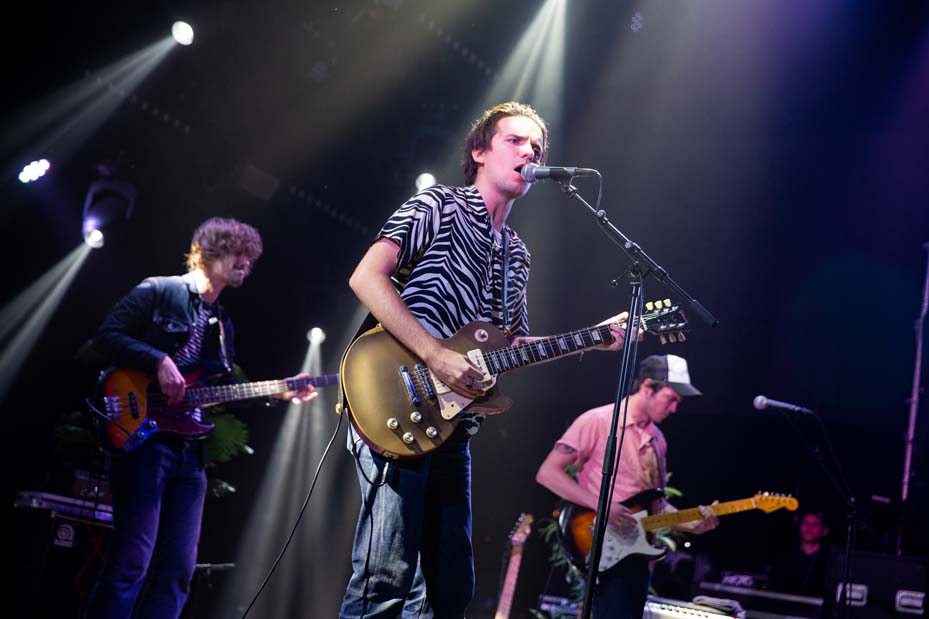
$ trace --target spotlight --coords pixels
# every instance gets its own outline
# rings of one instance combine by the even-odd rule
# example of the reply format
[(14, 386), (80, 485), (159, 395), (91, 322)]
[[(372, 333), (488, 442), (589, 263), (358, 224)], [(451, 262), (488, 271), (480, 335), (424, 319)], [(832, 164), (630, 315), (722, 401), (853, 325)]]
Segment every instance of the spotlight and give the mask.
[(171, 33), (172, 31), (172, 36), (178, 44), (188, 46), (192, 44), (194, 37), (194, 32), (192, 27), (184, 21), (177, 21), (172, 26)]
[(45, 159), (39, 159), (41, 160), (31, 162), (23, 168), (18, 177), (23, 184), (32, 182), (43, 176), (50, 168), (50, 163)]
[(89, 218), (83, 223), (83, 235), (85, 244), (94, 249), (101, 248), (104, 244), (104, 236), (101, 230), (97, 226), (96, 220)]
[(416, 177), (415, 184), (418, 191), (422, 191), (424, 189), (436, 184), (436, 179), (432, 173), (425, 172)]
[(325, 331), (318, 327), (314, 327), (307, 332), (307, 338), (311, 344), (320, 344), (325, 341), (326, 337)]
[(88, 190), (83, 210), (82, 233), (86, 244), (94, 248), (101, 248), (104, 243), (103, 229), (123, 219), (128, 220), (132, 214), (136, 197), (136, 188), (128, 181), (114, 176), (116, 169), (112, 161), (98, 165), (98, 170), (103, 176), (92, 183)]

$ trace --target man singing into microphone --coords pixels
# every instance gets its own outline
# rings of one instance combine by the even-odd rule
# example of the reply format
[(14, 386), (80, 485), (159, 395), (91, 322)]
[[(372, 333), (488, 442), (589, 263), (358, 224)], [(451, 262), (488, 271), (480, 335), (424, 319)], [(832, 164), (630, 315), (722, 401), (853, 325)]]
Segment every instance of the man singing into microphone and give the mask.
[[(630, 511), (622, 502), (644, 491), (664, 486), (667, 478), (666, 456), (668, 444), (658, 425), (674, 413), (683, 399), (698, 396), (702, 393), (691, 384), (686, 359), (673, 355), (654, 355), (646, 358), (639, 364), (638, 374), (627, 397), (620, 405), (622, 412), (628, 400), (628, 414), (613, 485), (613, 502), (609, 507), (609, 522), (620, 528), (636, 526)], [(558, 441), (537, 472), (536, 481), (562, 498), (592, 510), (597, 509), (601, 485), (604, 455), (614, 407), (611, 403), (587, 411), (579, 416)], [(628, 556), (612, 567), (599, 573), (593, 600), (593, 619), (640, 619), (643, 615), (650, 578), (648, 562), (643, 556)], [(675, 525), (674, 529), (697, 534), (703, 533), (718, 526), (718, 519), (711, 507), (699, 506), (703, 520)], [(577, 481), (567, 474), (565, 467), (577, 465)], [(659, 511), (675, 511), (674, 507), (662, 500)]]
[[(434, 185), (412, 197), (389, 218), (349, 279), (353, 291), (388, 332), (424, 361), (439, 379), (456, 392), (472, 400), (482, 397), (483, 373), (462, 354), (445, 347), (441, 341), (474, 320), (488, 321), (501, 328), (514, 342), (525, 341), (529, 330), (526, 297), (530, 258), (524, 242), (505, 222), (513, 205), (531, 186), (520, 172), (529, 162), (544, 163), (548, 145), (547, 125), (533, 108), (511, 101), (487, 110), (473, 124), (464, 149), (465, 187)], [(475, 582), (471, 538), (470, 468), (469, 437), (476, 433), (482, 418), (466, 413), (452, 436), (440, 448), (418, 459), (397, 462), (382, 457), (370, 449), (352, 427), (349, 433), (349, 447), (355, 459), (362, 500), (352, 555), (353, 572), (339, 613), (342, 619), (421, 616), (432, 612), (436, 618), (462, 618), (472, 596)], [(622, 344), (623, 331), (614, 325), (614, 343), (601, 347), (615, 349)], [(391, 279), (395, 276), (404, 287), (398, 294)]]

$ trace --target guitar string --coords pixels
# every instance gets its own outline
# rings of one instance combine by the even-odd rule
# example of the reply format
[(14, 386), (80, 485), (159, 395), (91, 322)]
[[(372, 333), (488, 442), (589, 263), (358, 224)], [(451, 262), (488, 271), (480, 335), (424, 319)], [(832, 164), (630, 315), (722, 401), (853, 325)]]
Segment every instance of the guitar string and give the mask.
[[(495, 375), (533, 363), (543, 361), (548, 358), (556, 358), (566, 354), (593, 347), (606, 342), (601, 334), (599, 343), (592, 333), (610, 329), (608, 324), (584, 328), (543, 339), (512, 346), (482, 352), (489, 371)], [(434, 390), (426, 382), (430, 376), (434, 382), (441, 382), (428, 367), (428, 372), (413, 371), (409, 373), (416, 397), (420, 397), (420, 392), (427, 393)], [(637, 324), (660, 315), (661, 311), (636, 318)], [(548, 351), (547, 355), (539, 351), (540, 347)], [(560, 340), (571, 343), (563, 345)], [(514, 354), (517, 362), (512, 364)], [(577, 345), (578, 338), (582, 344)], [(495, 366), (490, 368), (490, 362)], [(616, 324), (622, 324), (619, 320)]]
[[(213, 394), (220, 398), (231, 396), (240, 397), (246, 399), (271, 395), (289, 390), (293, 386), (298, 390), (308, 384), (327, 386), (334, 383), (329, 381), (330, 375), (326, 375), (305, 379), (296, 379), (290, 380), (294, 385), (289, 384), (288, 379), (261, 381), (249, 383), (248, 392), (242, 393), (246, 388), (239, 384), (189, 388), (185, 393), (185, 397), (174, 406), (189, 405), (198, 405), (210, 403), (216, 398), (209, 397), (198, 401), (197, 397), (202, 395)], [(164, 402), (163, 393), (159, 391), (147, 398), (147, 405), (158, 405)], [(128, 396), (118, 396), (115, 403), (119, 406), (128, 406), (132, 404), (132, 399)], [(305, 381), (306, 385), (299, 385), (300, 381)], [(278, 387), (282, 385), (286, 388), (282, 390)]]

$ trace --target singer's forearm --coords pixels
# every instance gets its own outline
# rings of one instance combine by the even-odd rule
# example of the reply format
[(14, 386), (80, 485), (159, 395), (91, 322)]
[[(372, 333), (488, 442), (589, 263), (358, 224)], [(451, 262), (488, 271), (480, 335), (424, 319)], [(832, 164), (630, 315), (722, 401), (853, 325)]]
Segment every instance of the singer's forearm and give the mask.
[(414, 317), (395, 289), (391, 277), (395, 270), (398, 248), (392, 241), (381, 239), (372, 245), (359, 263), (349, 281), (350, 286), (360, 300), (372, 314), (390, 333), (427, 363), (442, 347), (439, 341), (428, 333)]

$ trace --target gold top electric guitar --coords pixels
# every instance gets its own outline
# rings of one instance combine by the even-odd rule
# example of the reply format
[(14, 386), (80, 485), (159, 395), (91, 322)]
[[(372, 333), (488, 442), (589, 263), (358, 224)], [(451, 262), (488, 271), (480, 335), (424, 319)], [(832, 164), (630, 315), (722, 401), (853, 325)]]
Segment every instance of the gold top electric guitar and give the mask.
[[(442, 343), (447, 347), (465, 355), (485, 374), (485, 394), (477, 400), (473, 400), (454, 392), (434, 375), (424, 362), (380, 326), (361, 334), (349, 347), (342, 360), (340, 375), (353, 426), (373, 451), (388, 458), (416, 458), (433, 451), (450, 437), (465, 411), (490, 415), (507, 411), (513, 401), (497, 393), (494, 387), (497, 375), (609, 343), (614, 339), (607, 323), (513, 346), (497, 327), (487, 322), (476, 321), (466, 325)], [(688, 326), (683, 311), (666, 300), (648, 304), (639, 324), (640, 331), (659, 337), (662, 343), (683, 340)]]

